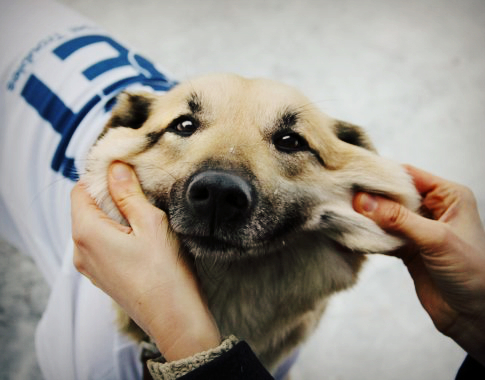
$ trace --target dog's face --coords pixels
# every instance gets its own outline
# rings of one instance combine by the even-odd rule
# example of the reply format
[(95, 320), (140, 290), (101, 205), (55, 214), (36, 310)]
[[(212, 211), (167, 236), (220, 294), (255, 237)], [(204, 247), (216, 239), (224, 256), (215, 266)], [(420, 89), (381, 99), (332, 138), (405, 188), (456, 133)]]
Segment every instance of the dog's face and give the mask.
[(299, 236), (324, 236), (351, 250), (362, 252), (380, 252), (392, 250), (400, 244), (399, 240), (386, 234), (371, 221), (352, 210), (352, 199), (356, 190), (363, 190), (388, 196), (413, 209), (418, 208), (418, 196), (410, 179), (400, 166), (378, 156), (363, 131), (359, 128), (333, 119), (318, 111), (310, 101), (292, 88), (267, 80), (250, 80), (231, 75), (214, 75), (187, 82), (160, 96), (148, 94), (122, 94), (104, 133), (90, 152), (85, 177), (92, 194), (105, 211), (117, 219), (122, 219), (108, 194), (106, 179), (108, 165), (115, 160), (122, 160), (134, 166), (144, 190), (151, 202), (167, 212), (172, 229), (192, 254), (202, 257), (208, 255), (228, 259), (263, 254), (299, 243)]

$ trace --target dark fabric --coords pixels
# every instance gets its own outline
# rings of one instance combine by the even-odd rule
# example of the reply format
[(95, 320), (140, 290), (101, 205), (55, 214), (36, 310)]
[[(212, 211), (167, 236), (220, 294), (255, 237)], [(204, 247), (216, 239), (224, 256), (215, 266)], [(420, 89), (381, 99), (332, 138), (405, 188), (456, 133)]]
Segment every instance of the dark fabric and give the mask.
[(143, 342), (142, 344), (142, 348), (140, 356), (140, 360), (141, 360), (143, 372), (142, 375), (142, 380), (153, 380), (148, 368), (148, 361), (156, 359), (160, 357), (160, 354), (156, 348), (157, 347), (151, 347), (147, 342)]
[(246, 342), (238, 342), (232, 349), (206, 364), (181, 377), (180, 380), (268, 380), (274, 380), (270, 373), (265, 369)]
[(460, 368), (455, 379), (456, 380), (485, 380), (485, 366), (483, 366), (470, 356), (468, 355), (463, 363)]
[(144, 362), (143, 363), (143, 367), (142, 380), (153, 380), (153, 378), (150, 373), (147, 365), (147, 361), (146, 361)]

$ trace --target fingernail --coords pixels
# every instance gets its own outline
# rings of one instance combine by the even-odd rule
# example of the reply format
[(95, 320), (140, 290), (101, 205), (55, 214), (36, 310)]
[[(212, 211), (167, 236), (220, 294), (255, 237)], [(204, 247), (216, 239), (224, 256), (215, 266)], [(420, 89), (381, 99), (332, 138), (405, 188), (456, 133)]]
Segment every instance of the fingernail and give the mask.
[(365, 193), (361, 193), (360, 196), (359, 201), (359, 205), (362, 211), (365, 212), (370, 213), (376, 210), (378, 205), (378, 203), (375, 197), (369, 194)]
[(131, 169), (128, 165), (118, 162), (116, 162), (111, 165), (110, 172), (113, 179), (117, 181), (126, 181), (132, 178), (132, 173)]

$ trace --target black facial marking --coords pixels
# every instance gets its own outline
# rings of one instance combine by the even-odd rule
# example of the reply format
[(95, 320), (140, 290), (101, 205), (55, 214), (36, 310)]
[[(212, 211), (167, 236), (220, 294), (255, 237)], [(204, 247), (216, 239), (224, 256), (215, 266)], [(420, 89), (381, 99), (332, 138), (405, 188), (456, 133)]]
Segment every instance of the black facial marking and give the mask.
[(290, 129), (294, 126), (295, 126), (298, 120), (298, 116), (297, 112), (287, 110), (282, 116), (280, 122), (280, 128), (283, 129)]
[(365, 148), (373, 151), (373, 148), (369, 141), (367, 137), (361, 128), (345, 122), (339, 121), (335, 125), (335, 132), (337, 136), (340, 140), (345, 142), (349, 144)]
[(326, 166), (325, 162), (318, 151), (314, 149), (310, 148), (310, 153), (311, 151), (316, 158), (320, 165), (322, 165), (324, 167)]
[(123, 96), (127, 97), (126, 102), (127, 104), (120, 110), (115, 109), (112, 117), (108, 123), (108, 127), (125, 127), (135, 129), (140, 128), (148, 118), (151, 110), (151, 100), (144, 96), (135, 94), (123, 93)]
[(162, 131), (152, 132), (151, 132), (146, 135), (147, 141), (147, 143), (145, 149), (149, 149), (158, 143), (158, 142), (162, 136), (164, 134), (165, 130), (160, 130)]
[(202, 110), (202, 106), (200, 98), (197, 93), (192, 93), (189, 98), (187, 102), (190, 110), (193, 115), (195, 115), (201, 112)]
[(323, 229), (329, 233), (334, 234), (332, 235), (340, 236), (350, 231), (348, 229), (342, 221), (342, 217), (331, 211), (327, 211), (320, 216), (320, 224)]

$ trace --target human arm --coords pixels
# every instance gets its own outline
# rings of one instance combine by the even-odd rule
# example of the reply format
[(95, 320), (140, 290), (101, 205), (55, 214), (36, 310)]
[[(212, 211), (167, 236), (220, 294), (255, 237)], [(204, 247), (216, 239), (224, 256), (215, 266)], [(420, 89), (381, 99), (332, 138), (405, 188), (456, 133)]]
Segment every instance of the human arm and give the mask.
[(108, 218), (97, 206), (88, 194), (82, 183), (77, 184), (72, 191), (72, 224), (75, 247), (74, 258), (75, 266), (97, 286), (110, 295), (145, 332), (154, 339), (163, 358), (148, 361), (148, 367), (153, 378), (158, 380), (178, 378), (200, 380), (218, 378), (272, 380), (271, 376), (264, 368), (247, 344), (232, 336), (221, 342), (218, 329), (209, 311), (194, 274), (190, 268), (179, 255), (179, 247), (176, 240), (168, 234), (168, 222), (165, 214), (150, 204), (143, 194), (134, 172), (129, 166), (118, 163), (111, 166), (108, 177), (110, 194), (130, 226), (123, 226)]
[(414, 180), (417, 190), (422, 194), (422, 205), (432, 215), (431, 220), (408, 210), (401, 205), (383, 197), (358, 192), (354, 198), (354, 206), (355, 210), (372, 219), (384, 230), (405, 237), (409, 243), (403, 248), (396, 251), (395, 255), (401, 258), (408, 269), (414, 282), (418, 298), (439, 331), (453, 339), (481, 364), (485, 366), (485, 232), (479, 216), (475, 199), (470, 190), (462, 186), (445, 180), (408, 165), (407, 170)]
[(76, 185), (72, 192), (72, 209), (73, 238), (75, 243), (74, 262), (77, 269), (86, 276), (97, 286), (110, 295), (145, 332), (154, 339), (159, 350), (168, 361), (182, 359), (218, 346), (221, 342), (220, 334), (202, 295), (195, 276), (179, 254), (179, 247), (176, 240), (169, 236), (166, 215), (147, 201), (136, 179), (134, 172), (126, 165), (119, 163), (111, 166), (109, 173), (110, 192), (114, 200), (129, 223), (129, 227), (120, 225), (109, 218), (100, 210), (89, 196), (81, 183)]

